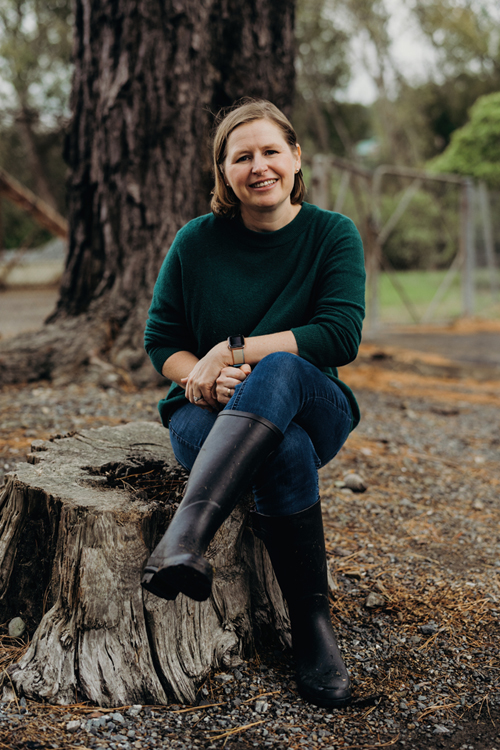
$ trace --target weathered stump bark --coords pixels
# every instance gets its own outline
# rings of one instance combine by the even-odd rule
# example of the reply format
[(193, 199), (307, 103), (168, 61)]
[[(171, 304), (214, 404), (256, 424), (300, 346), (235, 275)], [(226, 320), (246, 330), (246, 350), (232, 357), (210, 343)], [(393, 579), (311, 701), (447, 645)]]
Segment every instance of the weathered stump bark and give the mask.
[(216, 570), (212, 596), (207, 602), (197, 603), (180, 594), (174, 602), (163, 601), (143, 591), (139, 584), (143, 565), (170, 521), (181, 495), (187, 476), (174, 459), (167, 431), (157, 423), (138, 422), (116, 427), (104, 427), (45, 442), (35, 440), (27, 464), (20, 464), (8, 480), (0, 499), (0, 621), (20, 614), (35, 631), (28, 650), (19, 663), (10, 668), (10, 680), (18, 691), (33, 699), (62, 704), (84, 699), (102, 705), (165, 704), (169, 698), (193, 703), (199, 686), (213, 668), (234, 666), (252, 653), (256, 638), (274, 638), (284, 644), (289, 642), (287, 613), (264, 547), (246, 526), (248, 502), (240, 505), (217, 533), (207, 553)]

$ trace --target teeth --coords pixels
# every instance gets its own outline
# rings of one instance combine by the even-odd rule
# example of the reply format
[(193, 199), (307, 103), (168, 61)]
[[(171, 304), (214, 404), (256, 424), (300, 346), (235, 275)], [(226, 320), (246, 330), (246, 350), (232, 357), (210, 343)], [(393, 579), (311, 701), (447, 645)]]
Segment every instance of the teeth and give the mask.
[(252, 187), (256, 188), (261, 187), (267, 186), (272, 184), (276, 182), (278, 180), (274, 179), (270, 179), (265, 181), (253, 184)]

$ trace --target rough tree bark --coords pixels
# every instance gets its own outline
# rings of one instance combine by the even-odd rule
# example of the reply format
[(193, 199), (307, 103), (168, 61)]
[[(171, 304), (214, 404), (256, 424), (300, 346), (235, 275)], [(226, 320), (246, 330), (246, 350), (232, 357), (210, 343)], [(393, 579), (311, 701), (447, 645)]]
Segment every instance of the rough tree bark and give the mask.
[(51, 377), (79, 370), (93, 357), (105, 357), (118, 367), (132, 372), (136, 382), (142, 382), (152, 372), (142, 352), (142, 333), (156, 275), (177, 230), (190, 219), (207, 211), (211, 183), (208, 139), (213, 113), (245, 94), (268, 98), (286, 111), (291, 107), (294, 80), (293, 49), (294, 2), (290, 0), (131, 0), (76, 0), (72, 123), (66, 146), (66, 158), (69, 164), (68, 201), (70, 232), (68, 258), (57, 309), (42, 333), (20, 337), (0, 348), (0, 383)]
[(173, 603), (162, 600), (140, 589), (141, 568), (169, 522), (184, 487), (186, 475), (174, 459), (166, 429), (155, 423), (140, 422), (116, 427), (104, 427), (45, 442), (35, 441), (27, 464), (19, 464), (0, 496), (0, 621), (21, 614), (32, 634), (29, 649), (20, 661), (2, 675), (7, 698), (11, 687), (32, 699), (65, 704), (87, 699), (100, 705), (163, 704), (170, 698), (194, 703), (201, 682), (213, 668), (235, 666), (252, 653), (255, 636), (289, 644), (288, 617), (266, 551), (246, 525), (248, 510), (242, 502), (217, 533), (207, 552), (215, 568), (212, 597), (204, 603), (195, 602), (180, 594)]

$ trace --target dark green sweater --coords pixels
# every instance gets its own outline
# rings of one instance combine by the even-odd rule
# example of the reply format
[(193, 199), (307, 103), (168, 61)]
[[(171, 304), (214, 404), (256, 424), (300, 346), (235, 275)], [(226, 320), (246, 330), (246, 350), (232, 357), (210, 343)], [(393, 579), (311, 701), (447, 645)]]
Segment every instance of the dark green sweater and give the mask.
[[(177, 351), (189, 350), (200, 359), (215, 345), (231, 335), (242, 334), (247, 337), (292, 330), (296, 339), (300, 356), (313, 364), (338, 383), (349, 399), (353, 414), (353, 428), (359, 421), (359, 409), (351, 390), (337, 378), (336, 368), (354, 360), (358, 351), (364, 314), (364, 291), (365, 275), (362, 243), (355, 225), (347, 217), (304, 203), (294, 220), (280, 230), (264, 234), (249, 230), (237, 219), (228, 220), (209, 214), (192, 220), (179, 231), (164, 261), (156, 283), (145, 332), (145, 347), (157, 371), (161, 373), (164, 362)], [(163, 424), (167, 425), (172, 412), (186, 401), (183, 388), (173, 383), (167, 396), (158, 405)]]

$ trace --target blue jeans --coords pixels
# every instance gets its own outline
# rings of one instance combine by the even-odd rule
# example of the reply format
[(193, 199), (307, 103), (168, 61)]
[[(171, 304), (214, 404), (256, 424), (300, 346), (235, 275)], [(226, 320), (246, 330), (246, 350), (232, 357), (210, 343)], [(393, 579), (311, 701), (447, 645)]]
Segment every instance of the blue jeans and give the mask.
[[(224, 409), (248, 412), (267, 418), (283, 432), (285, 438), (256, 473), (252, 487), (258, 512), (270, 516), (289, 515), (308, 508), (318, 500), (318, 468), (329, 462), (338, 452), (347, 438), (352, 424), (352, 412), (347, 398), (340, 388), (315, 366), (298, 356), (284, 352), (279, 352), (268, 355), (256, 365), (249, 376), (235, 388), (234, 395)], [(217, 413), (207, 411), (189, 403), (174, 411), (169, 426), (172, 446), (177, 459), (186, 469), (190, 470), (217, 417)]]

